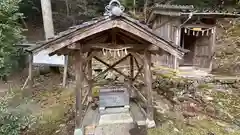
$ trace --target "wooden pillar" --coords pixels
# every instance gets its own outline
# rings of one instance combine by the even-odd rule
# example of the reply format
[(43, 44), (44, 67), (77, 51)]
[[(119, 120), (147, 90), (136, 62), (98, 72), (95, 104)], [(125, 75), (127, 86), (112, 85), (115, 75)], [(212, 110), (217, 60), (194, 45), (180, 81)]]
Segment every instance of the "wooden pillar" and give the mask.
[(178, 58), (175, 56), (173, 56), (174, 60), (174, 70), (177, 70), (178, 68)]
[(152, 81), (151, 66), (151, 55), (149, 51), (145, 51), (144, 54), (144, 77), (145, 83), (147, 94), (147, 117), (149, 120), (153, 120), (153, 110), (152, 95)]
[(68, 63), (68, 56), (64, 56), (65, 59), (64, 63), (65, 61), (64, 66), (63, 80), (63, 87), (66, 87), (67, 81), (67, 77)]
[(130, 74), (131, 80), (130, 81), (132, 86), (134, 75), (134, 58), (131, 54), (130, 59)]
[(135, 97), (135, 91), (133, 89), (134, 75), (134, 58), (131, 54), (129, 58), (130, 62), (129, 60), (130, 64), (129, 62), (130, 68), (130, 78), (128, 82), (128, 85), (130, 93), (130, 97), (133, 98)]
[(75, 119), (76, 123), (76, 127), (77, 129), (81, 128), (82, 124), (82, 99), (83, 83), (84, 79), (83, 68), (83, 53), (81, 52), (76, 52), (75, 55), (75, 65), (76, 69), (75, 67), (76, 73), (76, 85), (75, 89), (76, 97), (76, 112), (75, 116), (76, 115)]
[(32, 75), (33, 67), (33, 55), (31, 52), (29, 55), (29, 68), (28, 72), (30, 73), (28, 73), (29, 75), (28, 79), (29, 77), (29, 88), (32, 88), (33, 86), (33, 73)]
[(213, 34), (212, 34), (210, 42), (211, 42), (209, 48), (210, 46), (209, 61), (210, 61), (209, 64), (209, 72), (213, 71), (212, 70), (213, 61), (214, 55), (213, 57), (215, 50), (215, 46), (216, 42), (215, 44), (216, 40), (216, 25), (213, 29)]
[(89, 87), (88, 85), (88, 90), (89, 94), (88, 92), (88, 99), (89, 97), (88, 101), (92, 101), (92, 96), (93, 98), (92, 92), (92, 88), (93, 82), (92, 78), (93, 80), (92, 73), (92, 58), (88, 61), (87, 65), (88, 71), (88, 81), (89, 79), (88, 83)]

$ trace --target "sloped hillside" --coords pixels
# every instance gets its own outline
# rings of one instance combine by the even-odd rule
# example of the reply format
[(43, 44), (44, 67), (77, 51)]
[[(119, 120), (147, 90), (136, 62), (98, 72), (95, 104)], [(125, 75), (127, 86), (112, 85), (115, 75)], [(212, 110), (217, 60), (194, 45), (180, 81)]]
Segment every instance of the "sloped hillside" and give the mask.
[(219, 26), (221, 26), (218, 30), (217, 40), (216, 45), (216, 52), (215, 56), (214, 69), (213, 71), (221, 74), (235, 75), (240, 73), (240, 21), (238, 20), (222, 20), (219, 22)]

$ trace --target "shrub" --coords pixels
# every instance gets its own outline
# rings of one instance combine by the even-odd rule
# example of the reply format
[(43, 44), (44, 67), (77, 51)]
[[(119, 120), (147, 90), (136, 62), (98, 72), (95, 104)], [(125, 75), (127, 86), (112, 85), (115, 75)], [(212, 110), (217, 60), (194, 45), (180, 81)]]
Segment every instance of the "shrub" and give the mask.
[(23, 30), (18, 22), (22, 14), (18, 12), (20, 0), (1, 0), (0, 3), (0, 78), (4, 78), (10, 74), (14, 68), (14, 67), (18, 67), (18, 62), (21, 55), (18, 50), (15, 46), (19, 41), (23, 39), (23, 35), (22, 37), (21, 33)]
[(34, 124), (35, 120), (35, 119), (32, 115), (31, 117), (31, 112), (26, 109), (27, 108), (29, 107), (25, 106), (29, 103), (27, 100), (24, 100), (25, 103), (21, 103), (24, 101), (21, 101), (20, 105), (18, 102), (17, 104), (19, 105), (12, 105), (11, 103), (12, 101), (15, 97), (15, 93), (8, 93), (7, 95), (0, 98), (0, 134), (3, 135), (18, 135), (27, 130)]

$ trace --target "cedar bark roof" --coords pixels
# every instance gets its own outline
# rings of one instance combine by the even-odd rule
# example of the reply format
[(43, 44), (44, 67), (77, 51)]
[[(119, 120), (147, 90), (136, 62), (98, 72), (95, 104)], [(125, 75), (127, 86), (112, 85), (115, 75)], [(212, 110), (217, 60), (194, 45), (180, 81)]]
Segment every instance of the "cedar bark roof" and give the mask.
[[(135, 36), (140, 37), (150, 43), (162, 49), (179, 58), (181, 58), (184, 54), (185, 50), (178, 46), (173, 44), (172, 42), (167, 41), (164, 39), (155, 34), (152, 29), (151, 29), (146, 25), (141, 23), (137, 20), (130, 17), (124, 14), (125, 15), (123, 15), (119, 17), (101, 17), (95, 20), (83, 23), (83, 24), (72, 27), (65, 31), (58, 34), (58, 35), (51, 39), (36, 46), (29, 48), (28, 51), (35, 53), (36, 53), (42, 50), (51, 48), (53, 54), (57, 51), (64, 48), (65, 47), (90, 36), (97, 33), (114, 28), (119, 28), (124, 30), (127, 31)], [(120, 24), (115, 24), (111, 25), (111, 24), (116, 22)]]

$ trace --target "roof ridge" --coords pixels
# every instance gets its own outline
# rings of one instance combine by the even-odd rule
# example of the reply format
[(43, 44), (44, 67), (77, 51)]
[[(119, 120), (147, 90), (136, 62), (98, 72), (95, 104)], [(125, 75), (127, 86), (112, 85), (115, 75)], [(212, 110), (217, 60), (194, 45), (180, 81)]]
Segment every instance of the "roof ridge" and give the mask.
[(194, 9), (194, 6), (192, 5), (183, 5), (169, 4), (161, 4), (157, 3), (153, 6), (156, 7), (169, 8), (173, 8), (186, 9)]

